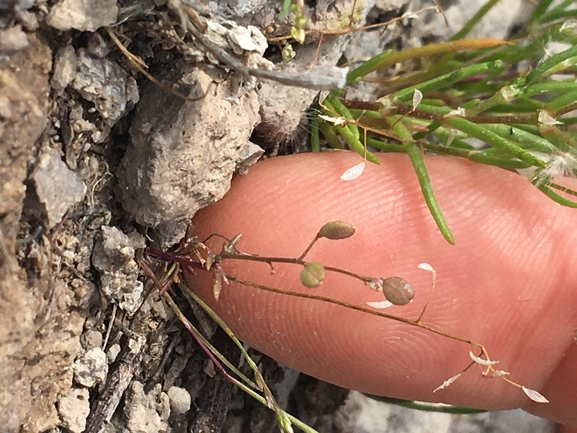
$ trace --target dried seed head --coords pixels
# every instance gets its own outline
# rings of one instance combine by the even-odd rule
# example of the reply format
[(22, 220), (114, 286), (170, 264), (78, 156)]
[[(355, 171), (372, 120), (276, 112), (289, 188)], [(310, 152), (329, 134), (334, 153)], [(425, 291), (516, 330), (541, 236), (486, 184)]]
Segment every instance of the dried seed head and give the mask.
[(339, 221), (333, 221), (323, 225), (316, 236), (326, 238), (333, 240), (345, 239), (352, 236), (355, 232), (355, 229), (353, 225), (347, 222)]
[(414, 295), (414, 290), (410, 284), (405, 280), (399, 277), (393, 277), (386, 278), (383, 282), (383, 293), (386, 299), (395, 305), (406, 305), (413, 299)]
[(323, 281), (325, 274), (325, 270), (322, 264), (315, 262), (307, 262), (304, 266), (301, 272), (300, 277), (301, 282), (305, 287), (310, 288), (314, 288), (319, 286)]

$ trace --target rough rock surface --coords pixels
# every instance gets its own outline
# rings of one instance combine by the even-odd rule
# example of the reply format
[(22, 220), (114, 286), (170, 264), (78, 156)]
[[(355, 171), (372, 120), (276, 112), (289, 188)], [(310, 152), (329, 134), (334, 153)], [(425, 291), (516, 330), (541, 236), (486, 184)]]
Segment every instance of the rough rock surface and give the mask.
[(53, 149), (47, 148), (40, 157), (38, 162), (37, 169), (33, 176), (34, 184), (36, 193), (40, 202), (43, 206), (42, 210), (45, 215), (48, 229), (52, 228), (61, 221), (66, 212), (83, 199), (86, 193), (86, 187), (84, 183), (74, 172), (69, 169), (63, 161), (59, 153)]
[(118, 9), (115, 0), (61, 0), (52, 9), (47, 19), (49, 25), (59, 30), (64, 31), (74, 29), (82, 31), (94, 31), (101, 27), (113, 24), (116, 20)]
[(241, 151), (247, 144), (253, 129), (259, 121), (257, 96), (254, 90), (235, 85), (239, 77), (229, 80), (227, 76), (215, 70), (205, 71), (200, 69), (184, 70), (177, 67), (172, 73), (172, 78), (165, 81), (173, 83), (186, 97), (199, 99), (186, 101), (154, 85), (148, 86), (136, 111), (134, 123), (131, 128), (131, 143), (122, 162), (120, 170), (124, 175), (119, 179), (123, 206), (132, 214), (137, 222), (146, 226), (155, 227), (169, 244), (179, 240), (183, 235), (190, 218), (199, 209), (221, 198), (227, 191)]
[(104, 296), (116, 303), (122, 309), (131, 315), (136, 311), (142, 301), (143, 283), (137, 280), (138, 265), (134, 259), (135, 253), (135, 248), (130, 238), (115, 227), (101, 226), (101, 235), (98, 239), (94, 248), (92, 258), (93, 265), (100, 273), (101, 290)]
[(71, 388), (68, 393), (60, 398), (58, 402), (58, 412), (62, 422), (62, 426), (72, 433), (80, 433), (84, 431), (86, 427), (86, 419), (90, 411), (89, 393), (88, 389), (82, 388)]
[(97, 384), (101, 384), (105, 382), (108, 371), (108, 365), (106, 355), (102, 349), (97, 347), (91, 349), (77, 359), (73, 364), (74, 378), (79, 385), (89, 388), (93, 387)]
[(166, 431), (167, 425), (166, 421), (170, 412), (168, 398), (165, 393), (160, 392), (157, 388), (145, 394), (143, 385), (139, 382), (133, 381), (127, 391), (124, 412), (127, 419), (127, 430), (134, 433), (156, 433)]

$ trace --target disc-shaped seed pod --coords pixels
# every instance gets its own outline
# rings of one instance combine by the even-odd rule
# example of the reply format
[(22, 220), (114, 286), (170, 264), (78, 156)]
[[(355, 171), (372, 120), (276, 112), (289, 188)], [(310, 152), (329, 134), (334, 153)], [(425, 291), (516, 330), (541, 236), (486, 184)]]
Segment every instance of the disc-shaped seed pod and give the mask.
[(315, 262), (309, 262), (304, 265), (300, 275), (300, 280), (303, 285), (308, 288), (314, 288), (319, 286), (322, 282), (324, 278), (325, 274), (325, 270), (322, 264)]
[(405, 280), (399, 277), (393, 276), (383, 280), (382, 290), (385, 297), (388, 301), (395, 305), (406, 305), (413, 299), (414, 295), (414, 290), (410, 284)]
[(352, 236), (355, 232), (355, 229), (353, 225), (347, 222), (341, 221), (333, 221), (323, 225), (316, 236), (326, 238), (333, 240), (345, 239)]

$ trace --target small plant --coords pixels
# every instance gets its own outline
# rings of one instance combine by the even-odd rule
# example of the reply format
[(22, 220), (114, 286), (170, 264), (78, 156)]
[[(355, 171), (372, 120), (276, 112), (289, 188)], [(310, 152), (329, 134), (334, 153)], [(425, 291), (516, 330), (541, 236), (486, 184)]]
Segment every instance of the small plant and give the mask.
[[(385, 319), (397, 321), (468, 345), (471, 362), (456, 374), (446, 380), (432, 391), (437, 392), (448, 387), (474, 365), (480, 366), (482, 377), (499, 378), (520, 389), (532, 400), (539, 403), (548, 403), (547, 399), (536, 391), (519, 384), (508, 378), (510, 372), (494, 369), (498, 361), (491, 358), (483, 344), (464, 337), (452, 334), (422, 322), (427, 306), (431, 300), (436, 282), (436, 272), (428, 263), (422, 263), (417, 267), (432, 273), (433, 281), (427, 300), (417, 319), (410, 319), (380, 311), (392, 305), (402, 306), (411, 302), (414, 296), (414, 290), (408, 281), (396, 276), (384, 278), (364, 275), (348, 270), (326, 265), (316, 261), (307, 261), (306, 256), (320, 239), (335, 240), (344, 239), (354, 235), (355, 229), (350, 223), (339, 221), (325, 223), (299, 257), (272, 257), (246, 253), (237, 249), (240, 234), (231, 239), (216, 235), (224, 240), (223, 246), (219, 252), (213, 251), (206, 246), (206, 240), (202, 242), (193, 237), (185, 239), (176, 253), (168, 253), (148, 248), (148, 253), (159, 258), (166, 259), (178, 264), (184, 273), (209, 272), (213, 274), (213, 296), (217, 301), (221, 293), (229, 282), (234, 282), (268, 292), (306, 299), (312, 302), (325, 302)], [(211, 353), (209, 355), (223, 375), (276, 412), (280, 425), (285, 427), (294, 421), (276, 405), (255, 364), (254, 366), (255, 378), (254, 382), (239, 373), (228, 361), (212, 355), (215, 350), (186, 319), (166, 292), (167, 287), (172, 284), (176, 270), (163, 283), (156, 278), (146, 263), (142, 262), (142, 266), (155, 281), (162, 294), (184, 324), (203, 348)], [(254, 261), (268, 264), (273, 270), (276, 263), (290, 264), (301, 267), (300, 280), (304, 287), (311, 289), (310, 293), (290, 291), (245, 280), (226, 273), (221, 265), (222, 260)], [(314, 289), (322, 284), (327, 272), (339, 273), (361, 282), (370, 290), (383, 293), (384, 302), (368, 302), (364, 305), (356, 305), (329, 297), (314, 294)], [(179, 287), (203, 307), (232, 338), (237, 341), (232, 332), (217, 315), (186, 286), (179, 283)], [(229, 374), (219, 361), (240, 377), (240, 381)], [(236, 343), (248, 358), (240, 342)], [(260, 391), (263, 395), (255, 394), (255, 390)]]
[[(449, 155), (518, 172), (553, 200), (565, 206), (577, 207), (577, 191), (564, 186), (557, 179), (577, 176), (577, 136), (575, 132), (577, 102), (577, 11), (572, 6), (574, 1), (562, 1), (555, 5), (549, 0), (539, 2), (523, 31), (507, 41), (491, 39), (463, 39), (470, 30), (497, 2), (491, 0), (449, 41), (398, 52), (388, 50), (368, 60), (347, 75), (347, 85), (366, 79), (382, 83), (380, 98), (375, 102), (346, 99), (346, 90), (333, 90), (317, 105), (320, 113), (313, 121), (313, 151), (320, 151), (319, 130), (331, 148), (343, 148), (343, 143), (360, 154), (364, 160), (343, 173), (342, 180), (354, 180), (362, 174), (365, 162), (379, 163), (373, 152), (378, 151), (406, 153), (413, 165), (428, 207), (445, 239), (454, 244), (454, 239), (438, 205), (428, 176), (423, 154)], [(389, 67), (407, 60), (419, 61), (420, 68), (388, 79), (384, 74)], [(553, 43), (564, 48), (551, 54), (547, 48)]]

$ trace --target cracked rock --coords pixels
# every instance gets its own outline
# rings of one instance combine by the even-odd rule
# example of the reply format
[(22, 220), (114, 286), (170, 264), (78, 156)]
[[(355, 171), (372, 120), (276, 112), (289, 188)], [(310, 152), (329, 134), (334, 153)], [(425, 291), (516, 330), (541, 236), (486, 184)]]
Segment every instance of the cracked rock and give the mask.
[(55, 56), (53, 74), (51, 78), (51, 87), (55, 90), (59, 92), (63, 90), (73, 81), (76, 76), (77, 58), (74, 48), (70, 45), (63, 46), (57, 51)]
[[(106, 58), (93, 57), (81, 48), (77, 53), (76, 73), (74, 79), (69, 85), (85, 99), (93, 103), (96, 109), (102, 117), (105, 124), (101, 131), (94, 132), (92, 138), (96, 143), (103, 142), (108, 136), (113, 125), (129, 111), (133, 108), (139, 99), (138, 87), (134, 78), (129, 76), (118, 64)], [(70, 54), (69, 59), (72, 63), (73, 59)]]
[(27, 36), (25, 32), (23, 31), (21, 26), (17, 25), (15, 26), (0, 32), (0, 52), (7, 54), (13, 53), (23, 49), (29, 45), (29, 41)]

